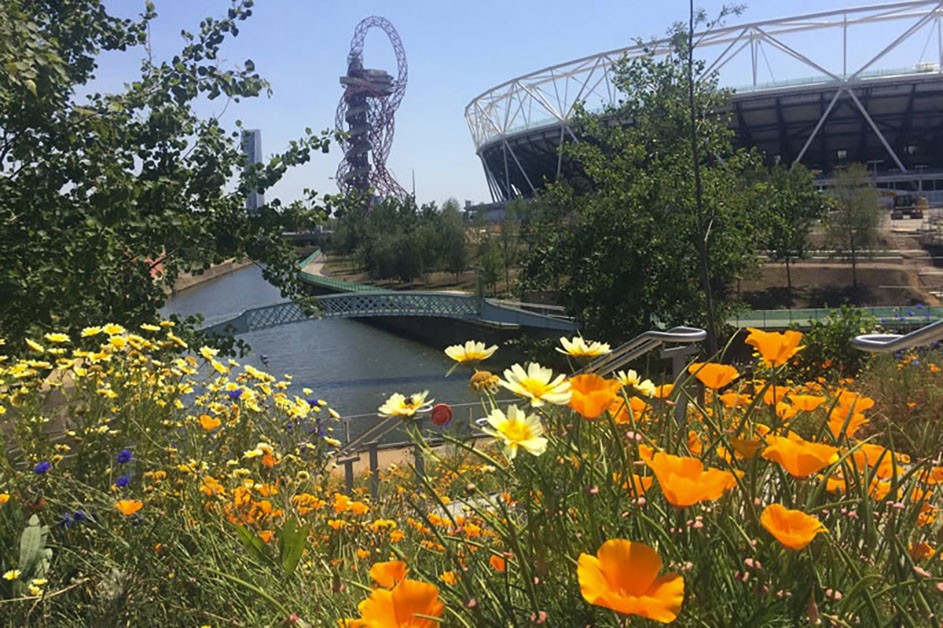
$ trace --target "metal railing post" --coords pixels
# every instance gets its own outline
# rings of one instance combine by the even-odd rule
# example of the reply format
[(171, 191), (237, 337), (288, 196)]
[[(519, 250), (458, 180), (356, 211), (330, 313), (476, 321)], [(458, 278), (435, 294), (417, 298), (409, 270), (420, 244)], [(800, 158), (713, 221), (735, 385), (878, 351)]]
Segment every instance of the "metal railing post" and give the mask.
[(417, 489), (423, 487), (423, 479), (425, 475), (425, 467), (424, 456), (420, 444), (416, 443), (413, 448), (415, 477)]
[(374, 440), (367, 444), (369, 457), (370, 475), (370, 491), (372, 499), (375, 501), (379, 499), (379, 472), (378, 451), (379, 441)]
[(344, 466), (345, 482), (346, 491), (348, 495), (352, 495), (354, 483), (354, 471), (353, 464), (361, 459), (356, 456), (355, 456), (336, 461)]
[[(662, 357), (671, 359), (673, 381), (679, 381), (687, 365), (687, 356), (691, 355), (698, 352), (698, 347), (691, 345), (682, 346), (662, 349), (661, 353)], [(686, 390), (682, 387), (678, 391), (674, 413), (675, 420), (677, 424), (681, 425), (686, 422), (687, 398)]]

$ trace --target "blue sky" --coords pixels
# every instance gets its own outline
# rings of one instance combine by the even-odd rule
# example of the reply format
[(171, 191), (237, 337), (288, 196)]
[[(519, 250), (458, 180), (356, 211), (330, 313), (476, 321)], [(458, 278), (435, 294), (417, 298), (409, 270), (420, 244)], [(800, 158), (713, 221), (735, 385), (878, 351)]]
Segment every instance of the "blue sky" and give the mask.
[[(227, 106), (224, 119), (230, 127), (239, 118), (247, 128), (262, 128), (264, 154), (281, 150), (307, 127), (318, 130), (331, 127), (342, 90), (337, 78), (346, 71), (346, 57), (356, 23), (370, 15), (386, 16), (398, 30), (405, 47), (409, 69), (407, 91), (396, 117), (396, 132), (388, 166), (404, 187), (410, 188), (414, 172), (418, 200), (441, 202), (449, 197), (479, 202), (491, 199), (464, 117), (464, 108), (476, 95), (513, 77), (579, 57), (630, 45), (634, 39), (663, 35), (673, 22), (686, 18), (687, 0), (585, 0), (581, 2), (482, 0), (459, 2), (444, 0), (257, 0), (253, 16), (243, 25), (239, 36), (226, 44), (221, 65), (232, 68), (251, 57), (260, 73), (272, 83), (274, 95)], [(180, 29), (197, 30), (201, 17), (224, 15), (229, 0), (154, 0), (159, 16), (152, 28), (154, 54), (161, 59), (181, 48)], [(337, 191), (332, 179), (341, 155), (336, 149), (289, 173), (273, 194), (289, 202), (307, 187), (330, 194)], [(793, 0), (785, 3), (766, 0), (751, 2), (743, 16), (730, 18), (728, 25), (858, 5), (854, 0)], [(98, 76), (101, 89), (111, 89), (133, 79), (139, 52), (105, 58)], [(364, 53), (366, 66), (396, 72), (391, 48), (381, 30), (368, 33)], [(823, 60), (833, 60), (840, 51), (837, 33), (803, 41), (804, 49), (814, 50)], [(774, 75), (759, 80), (779, 80), (811, 75), (808, 69), (770, 55), (768, 61)], [(873, 41), (858, 42), (860, 56), (881, 46), (899, 27), (872, 29)], [(107, 5), (118, 14), (133, 15), (143, 6), (143, 0), (110, 0)], [(731, 66), (723, 82), (737, 86), (750, 82), (745, 67)], [(920, 39), (907, 58), (889, 59), (884, 64), (895, 67), (921, 56), (924, 40)], [(710, 0), (698, 4), (713, 15), (723, 3)], [(223, 103), (209, 103), (205, 112), (219, 112)], [(935, 37), (929, 46), (933, 62), (937, 44)]]

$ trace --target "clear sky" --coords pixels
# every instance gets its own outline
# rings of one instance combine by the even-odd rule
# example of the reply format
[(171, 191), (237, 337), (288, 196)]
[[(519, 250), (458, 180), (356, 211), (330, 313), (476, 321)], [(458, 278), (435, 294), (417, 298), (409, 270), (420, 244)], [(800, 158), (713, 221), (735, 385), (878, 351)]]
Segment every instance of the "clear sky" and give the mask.
[[(629, 45), (636, 39), (663, 35), (673, 22), (686, 19), (687, 0), (585, 0), (578, 2), (551, 0), (480, 0), (461, 2), (450, 0), (257, 0), (253, 15), (241, 28), (240, 36), (224, 44), (221, 66), (234, 67), (251, 57), (259, 73), (271, 82), (274, 95), (227, 106), (224, 120), (230, 127), (239, 118), (247, 128), (261, 128), (265, 155), (281, 150), (307, 127), (317, 130), (331, 127), (342, 90), (337, 78), (346, 71), (346, 59), (355, 25), (366, 16), (379, 15), (393, 22), (404, 44), (409, 70), (406, 93), (396, 117), (396, 131), (388, 166), (403, 186), (410, 189), (414, 172), (418, 200), (441, 202), (449, 197), (477, 202), (491, 200), (464, 117), (464, 107), (478, 94), (516, 76), (576, 58)], [(181, 47), (180, 29), (197, 31), (201, 17), (225, 15), (229, 0), (154, 0), (159, 15), (151, 31), (155, 56), (166, 59)], [(305, 187), (330, 194), (337, 191), (333, 178), (341, 153), (334, 148), (329, 155), (315, 155), (313, 162), (291, 171), (273, 193), (286, 202), (298, 197)], [(729, 18), (728, 25), (867, 4), (850, 0), (753, 0), (742, 17)], [(99, 76), (101, 89), (110, 89), (134, 78), (139, 53), (105, 58)], [(383, 32), (375, 28), (366, 37), (364, 66), (396, 73), (392, 50)], [(809, 68), (795, 68), (771, 56), (764, 81), (810, 76)], [(837, 32), (804, 45), (834, 60)], [(143, 5), (143, 0), (107, 0), (112, 12), (133, 16)], [(876, 29), (874, 42), (865, 42), (862, 54), (882, 46), (880, 30), (896, 35), (896, 30)], [(750, 80), (743, 67), (730, 69), (744, 75), (724, 78), (729, 85), (747, 84)], [(936, 61), (936, 38), (928, 48), (910, 55)], [(714, 16), (723, 2), (704, 0), (697, 4)], [(210, 103), (207, 112), (221, 110), (223, 103)]]

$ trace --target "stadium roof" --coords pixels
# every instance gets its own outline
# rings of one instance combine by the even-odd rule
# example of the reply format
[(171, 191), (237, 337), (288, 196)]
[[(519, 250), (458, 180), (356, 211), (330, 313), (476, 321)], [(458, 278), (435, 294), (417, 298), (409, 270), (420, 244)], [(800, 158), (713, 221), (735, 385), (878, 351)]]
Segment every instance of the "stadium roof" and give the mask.
[[(697, 57), (705, 63), (705, 74), (716, 74), (737, 92), (730, 103), (731, 122), (741, 143), (762, 149), (771, 161), (801, 162), (814, 169), (829, 171), (838, 165), (859, 161), (901, 174), (924, 168), (943, 169), (943, 0), (915, 2), (899, 2), (837, 10), (718, 28), (695, 35)], [(565, 175), (573, 166), (560, 157), (556, 148), (564, 141), (578, 139), (570, 125), (577, 103), (597, 112), (617, 104), (619, 93), (613, 83), (613, 66), (621, 59), (668, 53), (671, 41), (661, 39), (558, 64), (510, 80), (475, 97), (465, 109), (466, 119), (495, 200), (532, 195), (544, 182)], [(839, 48), (822, 60), (822, 40)], [(788, 80), (775, 80), (774, 67), (795, 76)], [(745, 75), (751, 79), (746, 87), (732, 84)], [(774, 80), (762, 81), (765, 72)]]

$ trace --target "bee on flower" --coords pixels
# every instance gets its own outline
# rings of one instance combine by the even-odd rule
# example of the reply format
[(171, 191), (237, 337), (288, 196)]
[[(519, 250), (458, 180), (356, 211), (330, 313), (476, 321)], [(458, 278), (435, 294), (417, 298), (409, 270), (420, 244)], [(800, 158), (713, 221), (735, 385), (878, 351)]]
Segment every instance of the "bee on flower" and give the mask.
[(428, 391), (413, 394), (407, 397), (399, 393), (395, 393), (388, 398), (378, 409), (378, 415), (388, 418), (394, 417), (409, 418), (414, 416), (418, 413), (425, 413), (430, 411), (432, 407), (433, 399), (427, 399)]
[(490, 394), (496, 393), (500, 386), (500, 378), (489, 371), (481, 370), (475, 370), (469, 381), (469, 388), (474, 392)]

